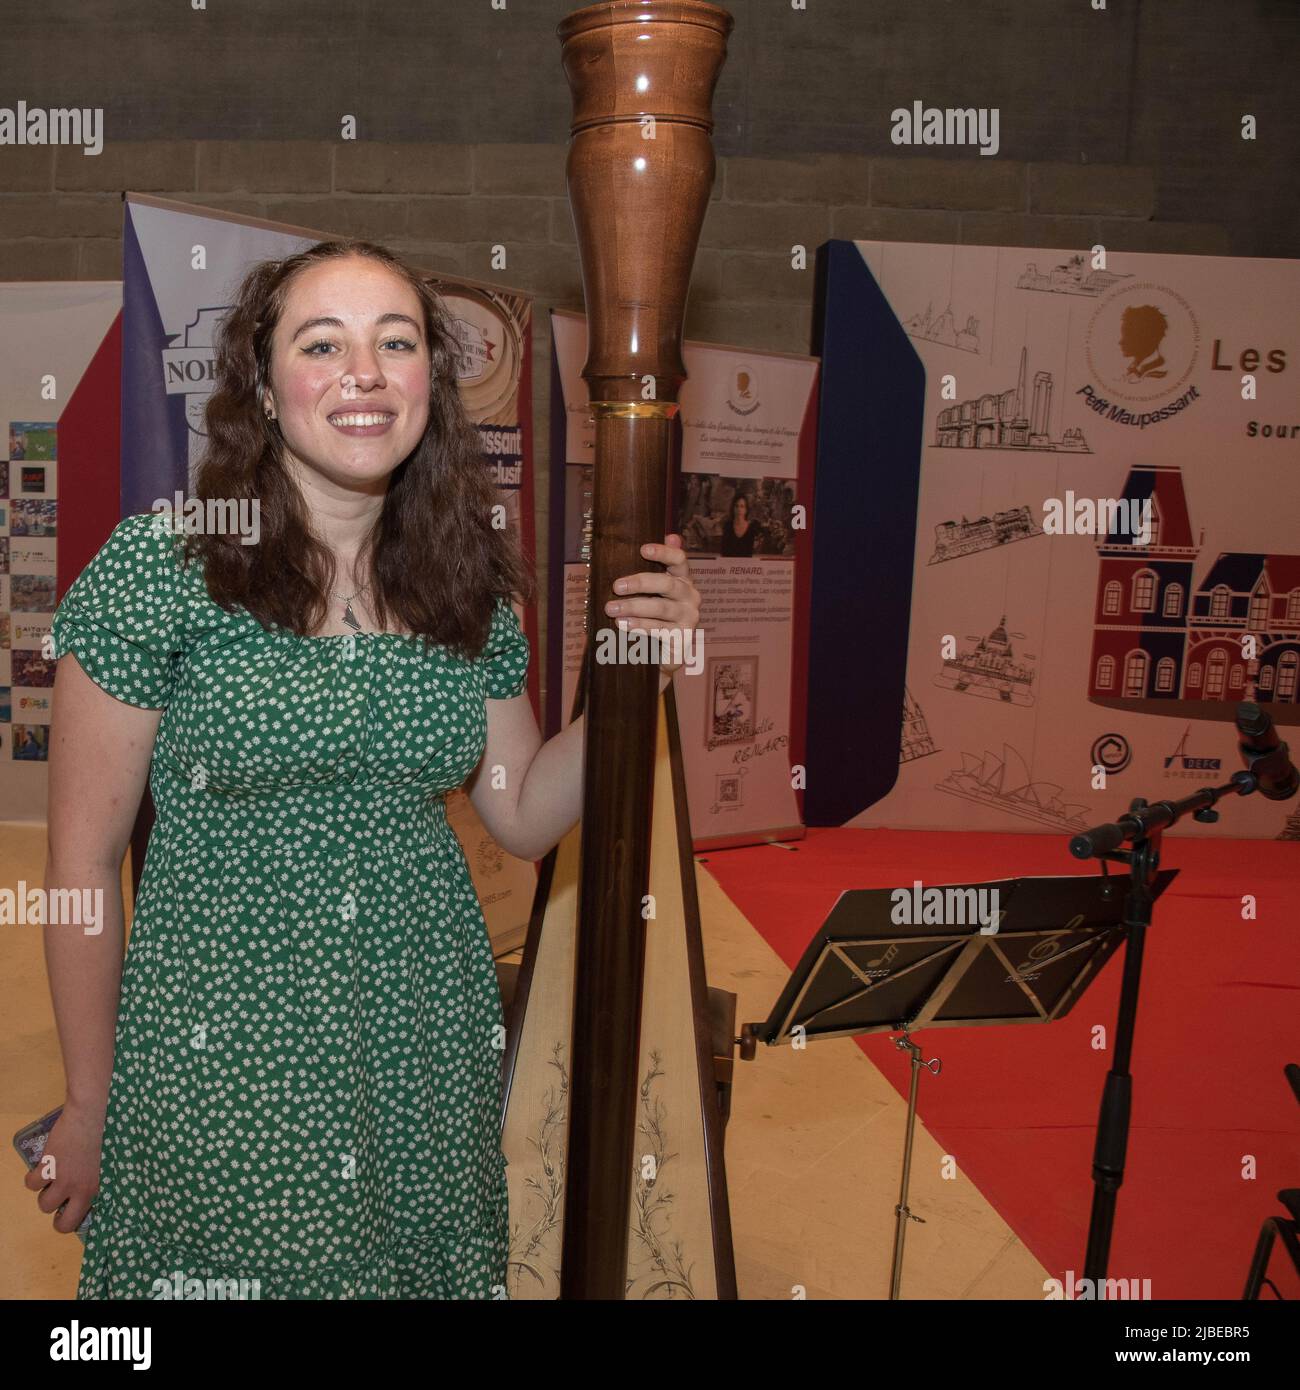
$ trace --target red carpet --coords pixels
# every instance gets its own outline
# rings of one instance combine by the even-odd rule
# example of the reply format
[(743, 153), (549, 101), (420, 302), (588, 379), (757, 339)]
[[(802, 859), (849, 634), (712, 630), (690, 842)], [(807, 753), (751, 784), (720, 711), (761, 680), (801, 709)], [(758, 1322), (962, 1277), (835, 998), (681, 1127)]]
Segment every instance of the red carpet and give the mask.
[[(1166, 837), (1161, 866), (1181, 873), (1157, 904), (1146, 947), (1133, 1059), (1134, 1099), (1125, 1182), (1119, 1194), (1109, 1273), (1112, 1278), (1150, 1278), (1153, 1298), (1240, 1298), (1259, 1225), (1280, 1210), (1276, 1190), (1300, 1185), (1300, 1111), (1281, 1069), (1300, 1058), (1300, 933), (1297, 906), (1300, 860), (1295, 843)], [(1092, 1050), (1089, 1031), (1100, 1022), (1112, 1041), (1123, 957), (1120, 951), (1067, 1017), (1051, 1025), (936, 1029), (916, 1035), (927, 1055), (943, 1058), (941, 1078), (923, 1077), (919, 1112), (929, 1130), (1053, 1276), (1081, 1279), (1092, 1190), (1091, 1159), (1098, 1105), (1110, 1054)], [(1087, 872), (1067, 851), (1065, 836), (815, 829), (793, 849), (768, 846), (711, 852), (701, 860), (786, 963), (792, 967), (843, 889), (986, 881), (1000, 877)], [(870, 1059), (906, 1097), (907, 1060), (884, 1035), (859, 1040)], [(1284, 1253), (1277, 1247), (1269, 1271), (1286, 1297), (1300, 1296)], [(897, 1171), (880, 1174), (882, 1203), (896, 1201)], [(1247, 892), (1257, 898), (1257, 921), (1241, 920), (1241, 898)], [(1256, 1160), (1254, 1180), (1242, 1176), (1250, 1155)]]

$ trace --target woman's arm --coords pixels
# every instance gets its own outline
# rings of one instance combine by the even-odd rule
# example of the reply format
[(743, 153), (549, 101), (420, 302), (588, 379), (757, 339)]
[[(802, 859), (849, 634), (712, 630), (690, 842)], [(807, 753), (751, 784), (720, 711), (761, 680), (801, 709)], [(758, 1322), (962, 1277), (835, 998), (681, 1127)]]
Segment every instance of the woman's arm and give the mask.
[[(517, 857), (536, 861), (557, 844), (580, 819), (583, 793), (585, 719), (580, 716), (544, 744), (526, 691), (511, 699), (487, 701), (487, 740), (483, 758), (467, 785), (469, 797), (485, 827), (501, 847)], [(672, 628), (694, 633), (699, 621), (699, 593), (689, 576), (688, 561), (677, 535), (667, 536), (665, 543), (642, 546), (642, 555), (668, 565), (668, 571), (630, 575), (617, 582), (628, 586), (607, 602), (606, 611), (628, 621), (633, 628)], [(662, 692), (672, 678), (672, 668), (661, 667), (659, 687)]]
[(47, 1184), (39, 1164), (27, 1177), (28, 1187), (42, 1191), (37, 1205), (47, 1213), (69, 1203), (53, 1224), (58, 1231), (74, 1231), (84, 1217), (98, 1186), (99, 1149), (112, 1071), (115, 1027), (120, 991), (124, 934), (120, 868), (142, 796), (162, 709), (142, 709), (113, 698), (93, 682), (70, 653), (59, 661), (54, 686), (48, 768), (49, 804), (46, 897), (55, 889), (102, 891), (103, 910), (97, 933), (87, 934), (80, 925), (48, 924), (43, 929), (48, 975), (66, 1077), (66, 1105), (47, 1142), (46, 1157), (55, 1159), (55, 1178)]

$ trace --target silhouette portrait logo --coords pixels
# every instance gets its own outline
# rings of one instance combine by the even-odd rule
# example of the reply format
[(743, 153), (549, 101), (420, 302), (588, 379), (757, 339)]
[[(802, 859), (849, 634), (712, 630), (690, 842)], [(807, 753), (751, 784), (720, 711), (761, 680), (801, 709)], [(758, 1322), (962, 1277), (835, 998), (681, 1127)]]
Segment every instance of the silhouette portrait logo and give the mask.
[(1157, 403), (1176, 394), (1190, 376), (1199, 358), (1201, 333), (1197, 318), (1185, 299), (1170, 288), (1150, 282), (1119, 286), (1097, 305), (1089, 324), (1085, 341), (1090, 374), (1111, 398), (1143, 403)]

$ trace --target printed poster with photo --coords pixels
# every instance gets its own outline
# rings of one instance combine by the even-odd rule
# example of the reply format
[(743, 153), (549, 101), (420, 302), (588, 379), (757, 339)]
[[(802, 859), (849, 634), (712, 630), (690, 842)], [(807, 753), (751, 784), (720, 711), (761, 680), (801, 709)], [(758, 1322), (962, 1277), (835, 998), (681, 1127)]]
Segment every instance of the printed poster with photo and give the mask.
[[(693, 838), (700, 849), (802, 835), (790, 764), (793, 653), (797, 648), (795, 589), (797, 544), (807, 535), (808, 506), (799, 493), (811, 478), (816, 358), (685, 342), (682, 353), (688, 376), (680, 392), (680, 466), (676, 495), (677, 531), (682, 535), (701, 598), (703, 638), (698, 672), (678, 671), (674, 685)], [(555, 371), (564, 409), (554, 433), (567, 462), (561, 478), (552, 475), (551, 613), (563, 612), (562, 630), (550, 633), (550, 653), (563, 664), (558, 691), (564, 723), (571, 712), (584, 648), (587, 589), (586, 523), (590, 505), (593, 435), (582, 368), (586, 357), (586, 316), (557, 310), (552, 317)]]

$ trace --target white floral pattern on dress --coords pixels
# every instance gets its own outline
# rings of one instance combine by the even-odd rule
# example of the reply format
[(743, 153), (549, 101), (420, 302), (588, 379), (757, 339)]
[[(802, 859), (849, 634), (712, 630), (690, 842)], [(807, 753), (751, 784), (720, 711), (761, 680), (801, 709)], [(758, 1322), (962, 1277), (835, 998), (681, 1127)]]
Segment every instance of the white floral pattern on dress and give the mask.
[(221, 609), (208, 595), (198, 565), (180, 566), (176, 538), (146, 513), (123, 519), (65, 596), (52, 620), (56, 657), (71, 651), (94, 681), (120, 701), (163, 710), (149, 774), (157, 819), (150, 837), (124, 968), (98, 1194), (83, 1259), (78, 1298), (146, 1299), (179, 1269), (186, 1279), (258, 1279), (261, 1298), (504, 1298), (508, 1221), (504, 1159), (500, 1147), (500, 1002), (487, 930), (462, 850), (445, 817), (444, 792), (461, 784), (483, 756), (487, 698), (511, 698), (525, 687), (530, 646), (509, 603), (497, 600), (487, 648), (474, 662), (393, 634), (306, 638)]

